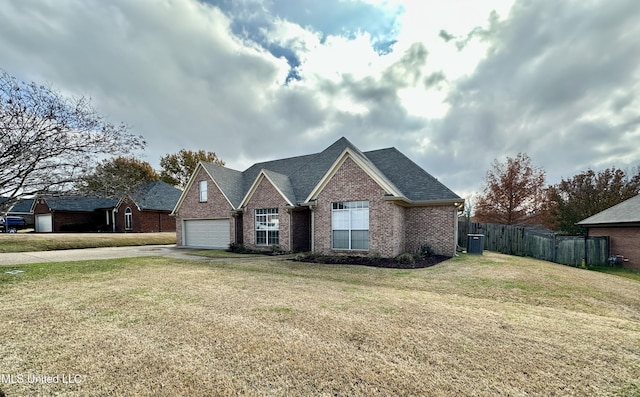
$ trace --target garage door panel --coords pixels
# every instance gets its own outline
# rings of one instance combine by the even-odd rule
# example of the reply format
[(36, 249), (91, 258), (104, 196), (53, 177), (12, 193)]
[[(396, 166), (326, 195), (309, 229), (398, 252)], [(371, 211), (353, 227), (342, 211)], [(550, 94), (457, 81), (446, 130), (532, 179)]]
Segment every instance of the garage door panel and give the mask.
[(52, 215), (50, 214), (46, 214), (44, 215), (36, 215), (35, 220), (35, 228), (36, 232), (47, 233), (52, 232), (53, 228), (52, 227)]
[(184, 220), (184, 246), (224, 249), (228, 248), (230, 241), (230, 219), (216, 219), (212, 220)]

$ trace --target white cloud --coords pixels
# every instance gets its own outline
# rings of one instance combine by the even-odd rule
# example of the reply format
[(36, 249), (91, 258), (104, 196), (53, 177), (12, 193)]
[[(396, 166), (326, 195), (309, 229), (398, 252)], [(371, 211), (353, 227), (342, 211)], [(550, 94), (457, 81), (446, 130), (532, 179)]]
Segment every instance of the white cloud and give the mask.
[(162, 1), (6, 0), (0, 13), (0, 51), (4, 70), (22, 79), (46, 82), (69, 94), (88, 95), (110, 120), (130, 124), (149, 141), (146, 159), (156, 166), (160, 156), (183, 148), (213, 150), (230, 166), (241, 169), (254, 162), (321, 150), (343, 134), (364, 150), (396, 146), (458, 193), (476, 191), (493, 159), (525, 152), (553, 178), (568, 177), (590, 166), (631, 165), (638, 157), (640, 118), (635, 114), (640, 102), (634, 94), (640, 87), (639, 3), (632, 0), (580, 2), (475, 0), (391, 1), (380, 0), (295, 3), (280, 0), (236, 2), (209, 0), (217, 6), (194, 0)]

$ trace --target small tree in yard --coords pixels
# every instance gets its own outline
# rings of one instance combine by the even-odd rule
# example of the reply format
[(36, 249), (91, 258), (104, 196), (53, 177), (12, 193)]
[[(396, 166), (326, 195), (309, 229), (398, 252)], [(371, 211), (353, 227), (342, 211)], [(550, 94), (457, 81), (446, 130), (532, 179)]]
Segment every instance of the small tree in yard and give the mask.
[(0, 196), (6, 196), (11, 201), (21, 196), (68, 189), (79, 180), (96, 161), (96, 157), (102, 155), (119, 155), (129, 153), (133, 150), (143, 148), (145, 143), (142, 137), (129, 134), (126, 124), (114, 125), (104, 120), (90, 104), (90, 100), (84, 97), (76, 98), (67, 98), (47, 86), (23, 82), (2, 71), (0, 75)]
[(160, 178), (165, 182), (181, 188), (185, 187), (191, 175), (200, 161), (213, 163), (222, 166), (226, 163), (219, 159), (215, 152), (207, 152), (200, 150), (196, 152), (189, 150), (182, 149), (178, 153), (165, 155), (160, 160), (161, 169), (162, 167)]
[(542, 169), (532, 166), (530, 157), (520, 152), (515, 158), (507, 158), (507, 162), (501, 163), (494, 159), (492, 169), (487, 172), (482, 194), (478, 195), (475, 206), (474, 220), (478, 222), (498, 223), (510, 225), (539, 223), (545, 199), (545, 173)]

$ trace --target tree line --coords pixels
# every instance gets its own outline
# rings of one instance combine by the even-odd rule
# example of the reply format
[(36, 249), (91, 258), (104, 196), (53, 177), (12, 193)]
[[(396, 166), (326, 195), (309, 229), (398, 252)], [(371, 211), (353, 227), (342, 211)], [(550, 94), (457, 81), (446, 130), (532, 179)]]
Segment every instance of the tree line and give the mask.
[(120, 156), (103, 160), (93, 170), (80, 177), (74, 185), (74, 191), (86, 195), (94, 195), (104, 197), (121, 197), (140, 184), (161, 180), (179, 188), (184, 188), (197, 165), (201, 161), (214, 163), (221, 166), (226, 164), (217, 157), (216, 153), (202, 150), (196, 151), (182, 149), (178, 153), (164, 155), (160, 159), (161, 172), (156, 171), (150, 163), (131, 156)]
[(120, 196), (141, 183), (162, 180), (174, 186), (183, 187), (200, 160), (225, 165), (213, 152), (181, 150), (173, 154), (168, 154), (160, 159), (161, 171), (155, 171), (149, 163), (137, 159), (133, 154), (147, 146), (144, 138), (131, 132), (129, 126), (123, 123), (115, 124), (108, 121), (92, 106), (90, 99), (83, 96), (73, 97), (63, 95), (50, 86), (23, 81), (0, 70), (0, 195), (4, 200), (5, 207), (21, 197), (43, 194), (63, 194), (71, 192), (114, 197)]
[(472, 217), (468, 208), (467, 216), (477, 222), (495, 223), (510, 225), (537, 225), (569, 235), (580, 235), (585, 233), (584, 229), (576, 223), (640, 193), (640, 169), (629, 172), (613, 167), (596, 172), (590, 169), (579, 173), (554, 185), (546, 185), (546, 172), (541, 168), (533, 165), (530, 157), (524, 153), (519, 153), (515, 158), (508, 157), (506, 161), (500, 162), (496, 159), (486, 174), (482, 190), (475, 201)]

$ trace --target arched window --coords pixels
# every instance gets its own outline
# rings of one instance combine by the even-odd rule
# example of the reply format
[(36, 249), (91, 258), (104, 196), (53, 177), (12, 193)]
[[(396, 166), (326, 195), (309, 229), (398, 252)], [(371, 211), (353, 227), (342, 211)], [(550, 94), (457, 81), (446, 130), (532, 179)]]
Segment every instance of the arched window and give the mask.
[(131, 230), (132, 228), (132, 211), (130, 207), (127, 207), (125, 210), (124, 221), (125, 219), (125, 230)]

